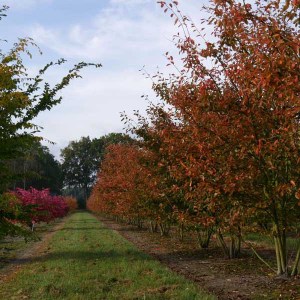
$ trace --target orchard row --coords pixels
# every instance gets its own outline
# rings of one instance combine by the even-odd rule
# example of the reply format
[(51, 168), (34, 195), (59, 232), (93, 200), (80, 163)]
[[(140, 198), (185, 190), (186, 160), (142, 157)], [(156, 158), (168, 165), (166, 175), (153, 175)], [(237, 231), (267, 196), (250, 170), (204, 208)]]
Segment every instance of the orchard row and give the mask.
[[(213, 3), (207, 9), (207, 20), (202, 22), (205, 27), (200, 29), (179, 11), (176, 1), (159, 2), (184, 32), (173, 38), (182, 61), (176, 62), (173, 56), (166, 52), (170, 64), (176, 70), (167, 77), (160, 73), (153, 76), (153, 89), (161, 100), (160, 104), (152, 104), (148, 107), (147, 116), (141, 116), (137, 111), (135, 121), (123, 116), (129, 131), (137, 137), (136, 146), (120, 145), (110, 146), (100, 169), (97, 181), (87, 206), (93, 211), (106, 213), (140, 224), (148, 220), (154, 229), (159, 226), (162, 234), (166, 234), (171, 225), (177, 224), (181, 228), (197, 231), (201, 247), (208, 247), (211, 235), (215, 235), (228, 256), (232, 258), (238, 256), (246, 232), (256, 232), (273, 238), (276, 255), (277, 274), (298, 274), (300, 255), (299, 221), (300, 217), (300, 121), (300, 86), (299, 73), (300, 67), (299, 46), (299, 1), (257, 1), (255, 6), (248, 3), (220, 0)], [(287, 237), (294, 239), (296, 247), (290, 251), (287, 245)], [(213, 28), (211, 39), (204, 35)], [(293, 264), (288, 260), (293, 257)]]

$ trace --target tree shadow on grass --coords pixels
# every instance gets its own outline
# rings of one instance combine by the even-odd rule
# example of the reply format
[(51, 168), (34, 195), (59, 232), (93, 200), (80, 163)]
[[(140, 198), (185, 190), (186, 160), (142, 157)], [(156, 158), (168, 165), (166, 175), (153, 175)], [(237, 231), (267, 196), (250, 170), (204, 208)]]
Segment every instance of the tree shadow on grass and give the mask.
[(86, 220), (88, 221), (79, 220), (77, 221), (71, 221), (68, 225), (67, 227), (63, 227), (63, 228), (59, 230), (69, 231), (68, 230), (72, 231), (83, 230), (110, 230), (102, 226), (101, 225), (98, 220)]
[(82, 220), (77, 220), (75, 221), (76, 220), (68, 222), (71, 224), (87, 224), (85, 225), (94, 224), (98, 224), (98, 225), (100, 224), (99, 221), (89, 220), (86, 221)]
[[(108, 230), (116, 230), (118, 232), (149, 232), (149, 229), (144, 227), (141, 228), (133, 226), (134, 225), (123, 224), (125, 225), (119, 225), (119, 227), (115, 228), (111, 228), (109, 229), (108, 227)], [(107, 229), (105, 226), (104, 229)]]
[(94, 230), (97, 231), (103, 231), (108, 230), (107, 228), (99, 227), (73, 227), (75, 228), (71, 227), (65, 227), (59, 230), (62, 231), (86, 231), (84, 230), (91, 231), (89, 230), (94, 231)]
[(70, 262), (78, 261), (82, 261), (86, 262), (100, 260), (111, 260), (115, 261), (118, 260), (137, 261), (147, 261), (152, 259), (149, 256), (143, 253), (136, 250), (129, 250), (123, 251), (111, 250), (105, 251), (100, 250), (96, 251), (61, 251), (53, 252), (38, 256), (37, 257), (21, 258), (11, 263), (21, 265), (33, 262), (34, 263), (38, 262), (41, 263), (52, 261), (60, 261), (58, 260), (65, 261), (70, 260)]

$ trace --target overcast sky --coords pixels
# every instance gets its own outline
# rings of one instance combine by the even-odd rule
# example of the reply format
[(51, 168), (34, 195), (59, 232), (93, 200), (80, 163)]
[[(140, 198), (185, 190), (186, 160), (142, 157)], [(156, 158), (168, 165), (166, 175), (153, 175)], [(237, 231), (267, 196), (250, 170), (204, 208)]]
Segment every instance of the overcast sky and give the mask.
[[(68, 60), (69, 65), (51, 71), (48, 75), (48, 81), (54, 82), (60, 78), (72, 64), (81, 61), (101, 63), (104, 67), (96, 70), (89, 68), (83, 72), (83, 79), (76, 80), (62, 92), (63, 99), (62, 103), (51, 110), (43, 113), (37, 118), (36, 123), (44, 128), (41, 135), (57, 144), (53, 146), (47, 144), (53, 154), (59, 156), (59, 150), (67, 145), (69, 141), (79, 139), (83, 136), (98, 137), (111, 132), (122, 132), (123, 126), (120, 117), (120, 112), (125, 111), (130, 115), (133, 110), (145, 111), (147, 104), (140, 96), (144, 94), (150, 95), (150, 99), (154, 100), (154, 96), (151, 90), (151, 81), (145, 78), (139, 70), (144, 66), (151, 73), (155, 73), (157, 66), (162, 70), (167, 63), (163, 53), (170, 50), (177, 52), (171, 41), (172, 35), (179, 30), (173, 26), (173, 21), (165, 14), (155, 0), (6, 0), (0, 2), (10, 7), (7, 18), (1, 21), (1, 38), (7, 39), (10, 45), (20, 37), (32, 37), (42, 50), (42, 57), (35, 50), (33, 59), (27, 63), (30, 73), (34, 73), (49, 61), (63, 57)], [(200, 8), (206, 0), (179, 0), (181, 10), (196, 21), (201, 18)]]

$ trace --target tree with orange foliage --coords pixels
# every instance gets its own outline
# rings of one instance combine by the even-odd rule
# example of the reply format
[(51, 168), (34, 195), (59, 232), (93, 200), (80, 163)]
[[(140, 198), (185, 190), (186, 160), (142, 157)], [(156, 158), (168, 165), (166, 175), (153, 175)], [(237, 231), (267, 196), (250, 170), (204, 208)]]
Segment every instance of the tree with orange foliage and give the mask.
[(160, 228), (162, 234), (167, 234), (172, 219), (171, 214), (172, 207), (166, 196), (161, 189), (163, 183), (159, 174), (153, 167), (155, 163), (154, 157), (150, 150), (146, 151), (136, 146), (124, 145), (112, 145), (107, 148), (107, 153), (103, 162), (98, 176), (98, 180), (93, 190), (90, 198), (88, 202), (88, 208), (93, 211), (104, 212), (126, 220), (141, 226), (144, 221), (148, 220), (153, 223), (157, 223)]
[[(206, 9), (210, 16), (206, 22), (214, 27), (213, 34), (215, 42), (206, 41), (202, 30), (198, 30), (192, 22), (179, 11), (176, 1), (158, 1), (161, 5), (183, 29), (184, 35), (173, 37), (182, 57), (182, 68), (179, 73), (166, 78), (161, 74), (157, 74), (158, 80), (152, 85), (158, 96), (172, 108), (165, 111), (174, 125), (157, 130), (164, 142), (159, 150), (173, 157), (166, 162), (173, 171), (174, 178), (181, 181), (186, 201), (195, 207), (203, 224), (211, 222), (216, 226), (219, 239), (229, 256), (233, 257), (238, 254), (241, 240), (241, 226), (246, 223), (253, 229), (261, 222), (265, 223), (265, 228), (274, 238), (277, 262), (277, 274), (289, 275), (288, 264), (287, 234), (292, 234), (296, 237), (296, 228), (299, 224), (300, 211), (296, 194), (300, 186), (300, 150), (299, 121), (300, 109), (299, 100), (300, 90), (299, 71), (300, 67), (299, 52), (299, 1), (256, 1), (255, 6), (249, 3), (232, 0), (216, 0)], [(300, 246), (299, 242), (295, 263), (290, 274), (296, 275), (298, 269)], [(227, 246), (223, 237), (224, 232), (230, 234), (231, 244)], [(169, 56), (170, 65), (175, 65), (173, 57)], [(178, 161), (178, 167), (172, 164)]]
[(77, 199), (71, 196), (64, 196), (63, 198), (69, 209), (69, 212), (74, 212), (77, 208), (78, 210), (78, 204)]

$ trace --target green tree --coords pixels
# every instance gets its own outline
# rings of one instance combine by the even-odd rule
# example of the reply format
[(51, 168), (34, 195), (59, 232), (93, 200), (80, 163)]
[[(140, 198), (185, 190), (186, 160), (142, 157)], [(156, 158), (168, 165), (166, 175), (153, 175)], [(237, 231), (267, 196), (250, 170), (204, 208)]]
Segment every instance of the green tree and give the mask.
[(24, 207), (19, 199), (14, 195), (8, 193), (0, 195), (0, 239), (1, 239), (8, 235), (13, 236), (22, 236), (26, 239), (36, 239), (37, 237), (30, 231), (24, 226), (19, 225), (22, 224), (31, 222), (30, 215), (32, 211), (32, 206)]
[[(57, 94), (69, 84), (72, 79), (81, 77), (80, 70), (85, 67), (92, 65), (99, 68), (102, 65), (80, 62), (68, 71), (67, 75), (62, 78), (57, 84), (52, 87), (43, 78), (48, 69), (52, 67), (64, 64), (66, 60), (60, 59), (56, 62), (50, 62), (44, 68), (39, 71), (38, 75), (32, 78), (27, 74), (27, 70), (23, 62), (23, 54), (27, 55), (31, 58), (30, 48), (34, 47), (39, 49), (30, 37), (17, 40), (19, 41), (6, 53), (0, 50), (0, 183), (0, 192), (4, 190), (11, 177), (7, 168), (7, 160), (21, 157), (26, 150), (30, 148), (33, 142), (42, 139), (35, 135), (41, 128), (32, 122), (42, 111), (49, 110), (54, 106), (60, 103), (63, 98)], [(5, 6), (0, 9), (0, 17), (5, 15), (5, 13), (8, 8)]]
[(76, 196), (80, 201), (81, 207), (85, 207), (85, 203), (90, 193), (92, 187), (95, 182), (100, 165), (104, 156), (106, 147), (112, 144), (131, 144), (135, 142), (130, 136), (120, 133), (111, 133), (96, 139), (90, 139), (90, 137), (83, 137), (78, 141), (71, 141), (68, 146), (61, 150), (61, 155), (63, 159), (62, 167), (64, 179), (65, 194)]
[(9, 163), (9, 169), (11, 174), (13, 174), (13, 180), (9, 186), (12, 189), (20, 188), (27, 189), (31, 187), (39, 190), (42, 189), (49, 188), (52, 193), (57, 194), (61, 194), (62, 184), (63, 179), (62, 176), (61, 164), (57, 161), (46, 146), (42, 146), (40, 142), (35, 142), (29, 150), (25, 153), (23, 157), (11, 160)]
[(95, 179), (98, 162), (98, 155), (94, 146), (93, 140), (88, 137), (83, 137), (78, 141), (71, 141), (68, 146), (61, 150), (61, 154), (63, 161), (62, 167), (64, 178), (64, 184), (70, 188), (80, 188), (83, 192), (84, 201), (86, 199), (89, 193), (89, 190)]
[[(34, 124), (33, 120), (42, 112), (50, 109), (61, 102), (62, 97), (57, 94), (69, 84), (71, 80), (80, 77), (80, 70), (88, 66), (100, 67), (101, 65), (97, 64), (81, 62), (75, 65), (67, 73), (58, 83), (52, 86), (44, 80), (45, 73), (52, 67), (59, 66), (67, 61), (63, 59), (49, 63), (33, 78), (28, 75), (26, 67), (24, 63), (24, 55), (32, 58), (30, 50), (33, 48), (39, 49), (31, 38), (21, 38), (6, 52), (0, 49), (0, 237), (7, 235), (25, 235), (25, 232), (15, 223), (25, 218), (29, 215), (24, 211), (19, 203), (12, 206), (15, 208), (12, 212), (11, 196), (3, 194), (15, 175), (10, 167), (9, 161), (25, 156), (24, 153), (28, 153), (34, 144), (42, 139), (36, 135), (41, 129), (38, 125)], [(7, 5), (0, 7), (0, 20), (6, 15)]]

